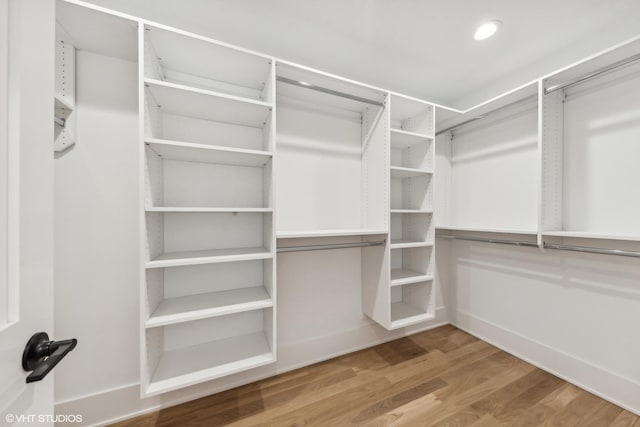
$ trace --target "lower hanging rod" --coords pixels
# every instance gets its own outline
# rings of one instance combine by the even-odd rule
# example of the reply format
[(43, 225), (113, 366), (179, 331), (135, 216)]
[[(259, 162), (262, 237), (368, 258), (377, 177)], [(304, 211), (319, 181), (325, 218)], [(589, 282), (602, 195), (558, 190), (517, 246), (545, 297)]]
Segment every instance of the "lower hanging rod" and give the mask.
[(306, 251), (325, 250), (336, 249), (357, 248), (379, 246), (385, 245), (387, 240), (381, 240), (383, 241), (369, 242), (346, 243), (340, 244), (331, 244), (313, 245), (301, 246), (281, 247), (277, 248), (277, 253), (290, 252)]
[[(636, 258), (640, 258), (640, 252), (627, 250), (599, 248), (567, 245), (554, 244), (543, 242), (542, 247), (546, 249), (569, 251), (619, 256), (631, 257)], [(473, 241), (476, 242), (500, 244), (527, 247), (539, 247), (536, 243), (524, 241), (495, 239), (463, 236), (446, 235), (438, 234), (436, 238), (455, 240)]]
[(309, 83), (308, 82), (300, 81), (280, 76), (275, 79), (280, 82), (316, 91), (328, 94), (353, 100), (359, 102), (365, 103), (385, 108), (385, 104), (382, 102), (361, 97), (338, 91)]

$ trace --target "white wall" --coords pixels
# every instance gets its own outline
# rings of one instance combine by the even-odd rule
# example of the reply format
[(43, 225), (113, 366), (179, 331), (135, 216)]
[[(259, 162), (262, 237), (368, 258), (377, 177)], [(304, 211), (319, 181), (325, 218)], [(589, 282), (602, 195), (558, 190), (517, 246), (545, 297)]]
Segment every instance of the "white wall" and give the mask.
[(603, 255), (547, 250), (544, 254), (534, 248), (523, 248), (462, 241), (450, 242), (438, 240), (439, 251), (448, 253), (451, 281), (447, 283), (451, 321), (456, 325), (582, 387), (640, 414), (640, 342), (636, 326), (640, 323), (640, 270), (637, 259)]

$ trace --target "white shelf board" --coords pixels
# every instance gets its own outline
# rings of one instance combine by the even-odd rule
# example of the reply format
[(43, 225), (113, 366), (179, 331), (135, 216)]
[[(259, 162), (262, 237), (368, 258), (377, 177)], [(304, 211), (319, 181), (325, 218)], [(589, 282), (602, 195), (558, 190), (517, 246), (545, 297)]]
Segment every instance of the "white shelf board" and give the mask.
[(433, 276), (414, 271), (407, 269), (391, 269), (391, 286), (399, 286), (407, 284), (433, 280)]
[(273, 363), (275, 359), (263, 332), (259, 332), (210, 342), (189, 347), (176, 349), (163, 353), (147, 389), (147, 395), (154, 395), (225, 376), (268, 364)]
[(264, 259), (272, 258), (272, 253), (263, 247), (222, 249), (210, 250), (190, 251), (165, 253), (147, 262), (147, 268), (158, 268), (178, 266), (193, 265), (215, 263), (240, 261)]
[(273, 212), (273, 208), (237, 208), (231, 207), (227, 208), (207, 207), (147, 207), (146, 212), (176, 213), (269, 213)]
[(433, 247), (433, 242), (418, 241), (399, 239), (391, 239), (391, 246), (390, 244), (391, 249), (413, 248), (416, 247)]
[(207, 38), (175, 30), (171, 30), (166, 27), (147, 24), (145, 35), (151, 43), (157, 56), (161, 58), (162, 66), (166, 69), (253, 89), (261, 90), (269, 77), (271, 66), (271, 58), (247, 52), (241, 49), (231, 47)]
[(149, 138), (144, 141), (154, 152), (164, 159), (189, 162), (210, 163), (242, 166), (261, 167), (267, 164), (272, 158), (272, 153), (268, 151), (253, 150), (184, 142), (158, 139)]
[(394, 329), (411, 325), (417, 323), (435, 318), (432, 314), (426, 313), (408, 304), (401, 302), (391, 304), (391, 329)]
[(436, 230), (461, 231), (478, 232), (491, 233), (512, 234), (533, 235), (537, 235), (537, 231), (533, 230), (513, 229), (499, 229), (476, 227), (447, 226), (441, 225), (436, 225)]
[(278, 231), (276, 236), (283, 239), (290, 238), (302, 238), (325, 237), (351, 236), (364, 235), (371, 235), (388, 234), (388, 230), (382, 229), (334, 229), (330, 230), (294, 230)]
[(569, 231), (545, 231), (541, 233), (544, 236), (565, 237), (582, 238), (594, 239), (609, 240), (640, 241), (640, 236), (624, 236), (618, 235), (600, 234), (591, 232)]
[(426, 209), (428, 210), (412, 209), (390, 209), (390, 213), (395, 214), (432, 214), (434, 210)]
[(394, 166), (390, 166), (390, 171), (391, 179), (403, 179), (432, 174), (433, 172), (429, 170), (426, 170), (410, 168)]
[(255, 287), (207, 293), (164, 299), (145, 324), (146, 328), (150, 328), (195, 320), (272, 307), (273, 303), (264, 286)]
[(401, 129), (391, 128), (390, 132), (390, 144), (392, 149), (405, 149), (416, 145), (422, 143), (428, 142), (434, 140), (431, 136), (424, 134), (407, 131)]
[(189, 86), (145, 78), (145, 84), (155, 100), (164, 112), (201, 119), (243, 125), (253, 127), (262, 128), (272, 108), (272, 104), (217, 92), (195, 88)]

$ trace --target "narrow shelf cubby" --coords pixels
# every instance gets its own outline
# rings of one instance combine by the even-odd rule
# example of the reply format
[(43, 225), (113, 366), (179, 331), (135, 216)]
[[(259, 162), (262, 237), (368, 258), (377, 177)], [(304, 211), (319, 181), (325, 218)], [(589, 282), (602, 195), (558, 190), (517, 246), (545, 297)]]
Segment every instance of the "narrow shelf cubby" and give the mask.
[(433, 171), (433, 139), (425, 136), (417, 136), (401, 131), (392, 129), (390, 134), (391, 154), (391, 166), (396, 167), (413, 169), (431, 172)]
[(433, 194), (432, 187), (432, 175), (428, 173), (423, 173), (408, 177), (403, 177), (406, 175), (401, 175), (396, 178), (392, 169), (391, 178), (391, 192), (390, 196), (391, 206), (391, 210), (426, 211), (432, 209)]
[(391, 249), (391, 260), (390, 264), (391, 268), (390, 276), (391, 280), (391, 287), (433, 279), (433, 247), (414, 247), (408, 248)]
[(395, 287), (391, 289), (391, 329), (395, 329), (433, 318), (432, 299), (431, 297), (433, 282), (430, 280), (407, 284)]
[(145, 332), (147, 371), (143, 373), (150, 379), (146, 392), (148, 396), (166, 392), (275, 362), (275, 352), (273, 314), (273, 308), (264, 308), (193, 321), (149, 328)]
[(434, 227), (432, 227), (432, 214), (428, 213), (392, 213), (390, 225), (391, 245), (391, 249), (395, 249), (426, 246), (433, 246), (434, 242)]

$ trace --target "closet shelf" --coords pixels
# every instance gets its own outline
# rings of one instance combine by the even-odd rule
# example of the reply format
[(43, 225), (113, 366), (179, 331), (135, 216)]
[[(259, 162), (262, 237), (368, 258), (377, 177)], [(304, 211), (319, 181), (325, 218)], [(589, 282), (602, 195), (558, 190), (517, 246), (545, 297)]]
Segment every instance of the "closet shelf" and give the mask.
[(626, 236), (618, 235), (600, 234), (591, 232), (569, 231), (546, 231), (542, 232), (542, 236), (564, 237), (585, 238), (591, 239), (612, 240), (637, 241), (640, 241), (640, 236)]
[(432, 141), (433, 139), (430, 135), (423, 134), (407, 131), (401, 129), (391, 128), (390, 139), (391, 148), (396, 149), (403, 149), (411, 147), (421, 143)]
[(234, 208), (198, 207), (146, 207), (146, 212), (175, 213), (269, 213), (273, 212), (273, 208)]
[(264, 259), (268, 259), (272, 258), (272, 253), (263, 247), (252, 247), (250, 248), (244, 248), (222, 249), (210, 250), (190, 251), (167, 253), (161, 255), (147, 262), (146, 268), (158, 268), (178, 266), (193, 265), (215, 263), (240, 261)]
[(272, 153), (268, 151), (263, 151), (212, 145), (191, 143), (176, 141), (151, 138), (146, 138), (145, 142), (153, 151), (165, 160), (173, 160), (191, 162), (210, 163), (241, 166), (261, 167), (267, 164), (272, 157)]
[(436, 225), (436, 230), (461, 231), (479, 232), (492, 233), (513, 234), (532, 235), (536, 235), (538, 231), (532, 230), (510, 229), (497, 229), (477, 227), (448, 226), (440, 225)]
[(271, 67), (271, 58), (228, 46), (214, 40), (193, 34), (186, 34), (181, 31), (147, 23), (145, 33), (157, 56), (162, 58), (161, 62), (164, 69), (202, 78), (253, 89), (257, 91), (262, 89), (267, 78)]
[(272, 108), (273, 104), (255, 100), (192, 87), (153, 79), (145, 78), (143, 82), (163, 112), (207, 120), (236, 124), (260, 128), (265, 124)]
[(433, 280), (433, 276), (411, 270), (405, 269), (399, 268), (401, 269), (391, 269), (391, 286), (398, 286), (407, 284), (420, 282)]
[(387, 234), (389, 230), (379, 229), (334, 229), (332, 230), (304, 230), (282, 231), (277, 231), (277, 238), (302, 238), (325, 237), (354, 236), (363, 235), (372, 235)]
[(391, 249), (413, 248), (416, 247), (432, 247), (434, 242), (418, 241), (409, 240), (401, 239), (391, 239), (391, 246), (390, 244)]
[(273, 303), (265, 288), (261, 286), (255, 287), (207, 293), (164, 299), (145, 324), (146, 328), (150, 328), (195, 320), (272, 307)]
[(394, 166), (391, 166), (390, 170), (391, 172), (391, 179), (403, 179), (410, 178), (418, 176), (429, 175), (433, 173), (431, 170), (427, 170), (410, 168)]
[(434, 210), (430, 209), (390, 209), (390, 213), (395, 214), (432, 214)]
[(153, 395), (173, 390), (272, 363), (275, 361), (274, 357), (264, 333), (260, 332), (245, 335), (241, 335), (184, 348), (180, 348), (164, 352), (153, 375), (147, 390), (147, 395)]
[(411, 325), (417, 323), (426, 321), (434, 318), (433, 314), (426, 313), (411, 305), (401, 302), (391, 303), (391, 329), (394, 329)]

